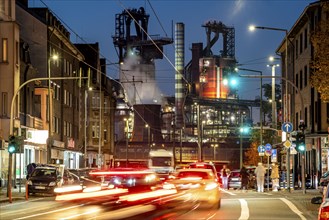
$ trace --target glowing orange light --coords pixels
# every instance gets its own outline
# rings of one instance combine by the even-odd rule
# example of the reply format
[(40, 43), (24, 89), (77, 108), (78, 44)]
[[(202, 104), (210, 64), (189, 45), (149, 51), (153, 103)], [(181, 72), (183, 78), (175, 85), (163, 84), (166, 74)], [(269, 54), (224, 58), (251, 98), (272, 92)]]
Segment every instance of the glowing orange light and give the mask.
[(71, 194), (61, 195), (57, 195), (55, 200), (58, 201), (66, 201), (78, 199), (82, 199), (98, 197), (110, 195), (118, 195), (123, 193), (127, 193), (129, 191), (126, 189), (112, 189), (110, 190), (106, 190), (94, 192), (82, 193)]
[(190, 180), (191, 181), (196, 180), (200, 180), (203, 178), (199, 177), (187, 177), (185, 178), (181, 178), (181, 180)]
[(124, 201), (132, 202), (134, 201), (138, 201), (138, 200), (154, 198), (166, 195), (169, 195), (177, 193), (177, 190), (175, 189), (171, 189), (173, 190), (160, 190), (149, 192), (133, 194), (128, 195), (120, 196), (119, 200)]

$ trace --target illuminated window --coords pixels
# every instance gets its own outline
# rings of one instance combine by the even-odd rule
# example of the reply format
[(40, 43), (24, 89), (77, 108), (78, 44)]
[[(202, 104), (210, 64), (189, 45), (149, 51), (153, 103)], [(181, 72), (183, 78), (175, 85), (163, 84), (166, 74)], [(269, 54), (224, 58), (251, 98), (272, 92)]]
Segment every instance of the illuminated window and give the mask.
[(7, 116), (8, 112), (8, 94), (7, 92), (3, 92), (2, 95), (2, 116)]
[(2, 62), (8, 62), (8, 40), (7, 38), (3, 38), (2, 41), (2, 55), (1, 53), (2, 57)]

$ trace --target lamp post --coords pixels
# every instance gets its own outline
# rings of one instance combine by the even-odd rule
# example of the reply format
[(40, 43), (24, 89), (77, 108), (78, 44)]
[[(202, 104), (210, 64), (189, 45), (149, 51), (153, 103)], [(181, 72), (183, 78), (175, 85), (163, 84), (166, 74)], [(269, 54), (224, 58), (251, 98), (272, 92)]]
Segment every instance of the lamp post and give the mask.
[(147, 123), (145, 126), (147, 128), (148, 132), (148, 144), (149, 152), (151, 147), (150, 142), (150, 127)]
[(262, 95), (263, 97), (262, 92), (262, 77), (263, 79), (262, 71), (250, 69), (242, 68), (236, 68), (236, 70), (239, 70), (251, 72), (255, 72), (260, 74), (260, 129), (261, 127), (260, 132), (260, 145), (262, 145), (263, 139), (262, 132), (263, 134), (263, 127), (262, 118), (263, 120), (262, 116), (263, 112), (262, 111)]
[[(249, 26), (249, 30), (253, 31), (253, 30), (257, 29), (268, 30), (284, 32), (285, 34), (285, 76), (287, 80), (286, 79), (285, 88), (285, 93), (283, 97), (284, 101), (283, 105), (284, 107), (284, 115), (283, 122), (289, 122), (290, 120), (290, 115), (288, 112), (288, 66), (288, 30), (286, 29), (269, 27), (257, 26)], [(290, 152), (291, 151), (287, 150), (287, 184), (288, 190), (290, 193)], [(288, 135), (286, 135), (286, 140), (281, 140), (284, 141), (288, 140)], [(302, 105), (301, 109), (305, 108)]]
[[(277, 127), (277, 119), (276, 104), (275, 87), (275, 68), (279, 66), (279, 64), (269, 64), (268, 67), (271, 67), (272, 73), (272, 89), (271, 93), (272, 105), (272, 126), (275, 130)], [(270, 59), (271, 61), (271, 58)]]
[(218, 146), (218, 144), (211, 144), (211, 145), (213, 148), (213, 161), (217, 160), (216, 159), (216, 149)]
[(53, 140), (52, 139), (52, 123), (53, 125), (52, 118), (52, 104), (51, 85), (51, 60), (56, 61), (58, 60), (58, 55), (56, 54), (51, 55), (53, 56), (49, 56), (48, 61), (48, 92), (47, 107), (48, 125), (48, 129), (47, 152), (47, 163), (51, 164), (51, 149)]

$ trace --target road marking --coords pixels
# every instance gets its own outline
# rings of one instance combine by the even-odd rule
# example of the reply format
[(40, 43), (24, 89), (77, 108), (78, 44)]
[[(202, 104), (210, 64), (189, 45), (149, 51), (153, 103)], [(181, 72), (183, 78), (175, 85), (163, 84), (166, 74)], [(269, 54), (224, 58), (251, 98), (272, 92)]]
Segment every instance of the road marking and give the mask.
[(86, 204), (81, 204), (79, 205), (73, 206), (61, 209), (59, 209), (47, 212), (40, 213), (33, 215), (22, 217), (14, 219), (17, 220), (31, 218), (47, 214), (58, 212), (65, 211), (71, 209), (77, 208), (85, 205)]
[(232, 195), (236, 195), (236, 194), (224, 189), (222, 189), (220, 190), (228, 194)]
[(284, 198), (280, 198), (280, 200), (281, 200), (288, 205), (289, 208), (299, 216), (302, 220), (306, 220), (306, 219), (303, 215), (303, 214), (293, 203), (288, 200)]
[(249, 210), (247, 201), (244, 199), (239, 199), (239, 201), (241, 205), (241, 214), (239, 218), (239, 220), (245, 220), (249, 219)]

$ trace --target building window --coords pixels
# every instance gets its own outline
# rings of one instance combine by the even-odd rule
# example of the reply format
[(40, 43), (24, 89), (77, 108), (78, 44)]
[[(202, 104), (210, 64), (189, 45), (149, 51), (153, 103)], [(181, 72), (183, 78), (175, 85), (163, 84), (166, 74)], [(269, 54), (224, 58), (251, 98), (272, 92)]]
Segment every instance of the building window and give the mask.
[(95, 138), (99, 138), (99, 126), (97, 125), (93, 125), (92, 128), (92, 137)]
[(304, 48), (306, 49), (308, 46), (308, 31), (307, 27), (304, 31)]
[(303, 51), (303, 34), (300, 34), (300, 37), (299, 44), (300, 42), (299, 51), (301, 54)]
[(59, 122), (59, 118), (54, 116), (53, 119), (53, 131), (54, 133), (58, 133), (59, 135), (59, 125), (60, 127)]
[(295, 45), (295, 50), (296, 60), (298, 57), (298, 40), (296, 40)]
[(4, 62), (8, 62), (8, 40), (7, 38), (3, 38), (2, 41), (2, 50), (1, 52), (2, 60), (0, 61)]
[(104, 133), (104, 140), (106, 143), (108, 139), (107, 138), (107, 130), (105, 128)]
[(304, 67), (304, 87), (306, 87), (308, 83), (308, 69), (306, 64)]
[(303, 73), (301, 69), (300, 71), (300, 89), (304, 88), (303, 87)]
[(307, 128), (308, 120), (307, 121), (308, 117), (307, 119), (308, 114), (308, 110), (306, 106), (305, 108), (304, 115), (304, 123)]
[(2, 115), (4, 116), (8, 116), (8, 93), (6, 92), (2, 92)]
[[(298, 84), (299, 82), (298, 77), (298, 73), (294, 76), (296, 77), (295, 80), (296, 87), (298, 88)], [(297, 89), (296, 92), (297, 94)]]

